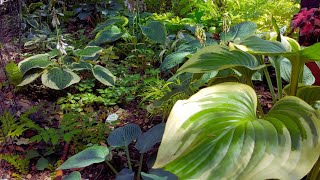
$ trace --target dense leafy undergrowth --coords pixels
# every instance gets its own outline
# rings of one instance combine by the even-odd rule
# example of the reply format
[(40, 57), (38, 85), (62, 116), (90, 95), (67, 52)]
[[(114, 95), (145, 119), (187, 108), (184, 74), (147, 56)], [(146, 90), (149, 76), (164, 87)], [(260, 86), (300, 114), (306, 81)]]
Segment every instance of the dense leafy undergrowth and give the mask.
[[(294, 1), (260, 1), (256, 0), (234, 1), (223, 0), (217, 1), (163, 1), (98, 1), (53, 1), (28, 1), (22, 4), (22, 53), (17, 55), (18, 51), (5, 55), (5, 73), (0, 73), (1, 102), (0, 117), (1, 173), (3, 178), (28, 179), (62, 178), (67, 179), (196, 179), (286, 179), (317, 179), (319, 172), (320, 141), (319, 137), (320, 121), (320, 87), (311, 85), (317, 82), (313, 70), (304, 64), (313, 63), (319, 67), (320, 56), (319, 43), (304, 48), (295, 40), (298, 33), (291, 31), (290, 22), (293, 29), (301, 29), (300, 35), (310, 38), (319, 38), (318, 9), (302, 10), (298, 15), (299, 5)], [(14, 61), (9, 55), (23, 57)], [(0, 47), (5, 50), (9, 44)]]

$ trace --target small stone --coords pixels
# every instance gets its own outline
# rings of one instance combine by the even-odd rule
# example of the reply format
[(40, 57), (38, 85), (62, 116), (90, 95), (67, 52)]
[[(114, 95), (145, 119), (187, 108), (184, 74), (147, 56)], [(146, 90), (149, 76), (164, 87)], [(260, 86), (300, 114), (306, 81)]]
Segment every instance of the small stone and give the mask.
[(26, 177), (26, 179), (31, 179), (32, 175), (30, 174), (29, 173)]
[(114, 114), (111, 114), (107, 117), (106, 122), (110, 122), (108, 123), (118, 120), (118, 116), (119, 117), (116, 113), (112, 113)]

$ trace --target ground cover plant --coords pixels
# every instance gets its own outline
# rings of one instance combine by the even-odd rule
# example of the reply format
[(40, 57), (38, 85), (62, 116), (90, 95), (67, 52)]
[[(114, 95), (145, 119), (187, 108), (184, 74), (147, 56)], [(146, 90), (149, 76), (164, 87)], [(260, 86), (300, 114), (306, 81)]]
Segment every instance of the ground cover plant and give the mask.
[[(184, 1), (121, 0), (103, 1), (98, 0), (82, 1), (45, 1), (29, 0), (19, 1), (13, 7), (10, 1), (0, 3), (0, 126), (0, 176), (4, 179), (122, 179), (126, 180), (143, 179), (306, 179), (315, 180), (319, 178), (320, 88), (317, 84), (320, 56), (318, 38), (318, 7), (299, 10), (299, 1), (259, 1), (255, 0), (233, 1), (226, 0), (212, 1)], [(16, 16), (19, 20), (19, 30), (1, 25), (11, 23), (9, 16)], [(15, 6), (18, 13), (10, 13)]]

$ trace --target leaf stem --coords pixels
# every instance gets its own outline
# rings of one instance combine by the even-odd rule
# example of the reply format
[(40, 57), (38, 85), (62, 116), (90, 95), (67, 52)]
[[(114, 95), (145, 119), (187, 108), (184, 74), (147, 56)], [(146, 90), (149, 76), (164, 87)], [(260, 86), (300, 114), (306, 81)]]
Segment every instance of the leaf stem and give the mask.
[(140, 156), (139, 167), (137, 176), (137, 180), (140, 180), (140, 175), (142, 170), (143, 158), (144, 154), (142, 152)]
[[(273, 87), (269, 72), (268, 71), (266, 66), (264, 69), (263, 67), (264, 74), (266, 78), (268, 86), (269, 89), (271, 94), (274, 105), (277, 101), (277, 99), (275, 95), (274, 87)], [(264, 56), (259, 56), (259, 58), (257, 59), (259, 59), (261, 64), (265, 64), (264, 60)]]
[[(257, 101), (258, 113), (259, 117), (263, 118), (264, 116), (264, 111), (263, 110), (260, 102), (258, 96), (257, 97)], [(254, 86), (252, 80), (248, 80), (247, 82), (249, 82), (247, 84), (254, 89)]]
[(290, 63), (292, 64), (292, 68), (290, 82), (290, 89), (289, 94), (290, 96), (294, 96), (296, 95), (297, 87), (298, 89), (299, 76), (301, 72), (301, 63)]
[(117, 175), (118, 173), (118, 171), (112, 166), (108, 160), (105, 160), (105, 162), (112, 171)]
[(128, 147), (127, 145), (125, 148), (125, 150), (128, 162), (128, 166), (131, 171), (132, 169), (131, 161), (130, 157)]

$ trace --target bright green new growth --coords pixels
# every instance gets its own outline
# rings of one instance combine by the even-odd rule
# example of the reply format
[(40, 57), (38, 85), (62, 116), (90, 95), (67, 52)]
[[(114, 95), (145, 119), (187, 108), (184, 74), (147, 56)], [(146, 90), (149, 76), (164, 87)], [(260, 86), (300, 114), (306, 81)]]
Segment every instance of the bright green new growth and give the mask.
[(225, 83), (203, 89), (187, 100), (178, 101), (170, 114), (155, 164), (153, 168), (163, 168), (175, 174), (181, 179), (245, 179), (300, 179), (308, 173), (319, 157), (320, 151), (319, 140), (320, 114), (304, 101), (292, 96), (286, 97), (277, 102), (267, 115), (262, 119), (257, 118), (256, 114), (257, 102), (257, 97), (253, 89), (246, 85), (238, 83)]

